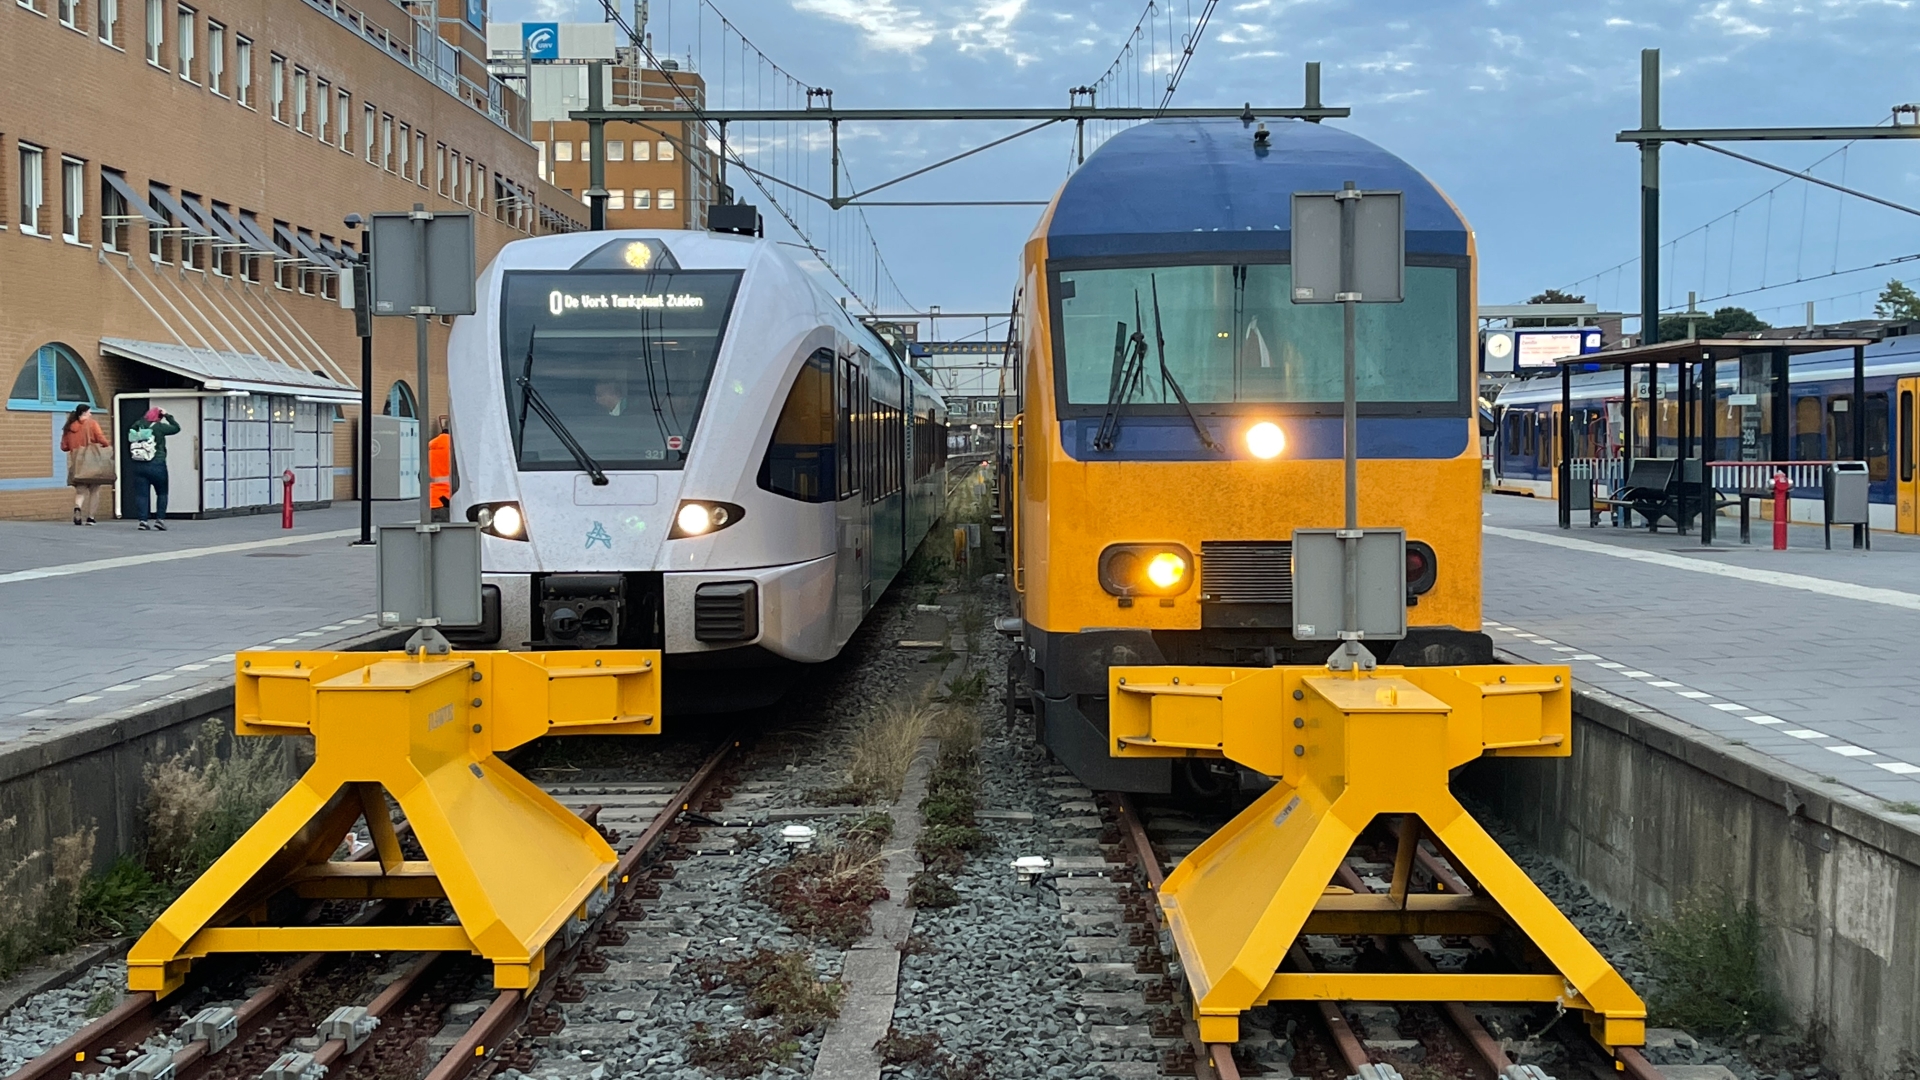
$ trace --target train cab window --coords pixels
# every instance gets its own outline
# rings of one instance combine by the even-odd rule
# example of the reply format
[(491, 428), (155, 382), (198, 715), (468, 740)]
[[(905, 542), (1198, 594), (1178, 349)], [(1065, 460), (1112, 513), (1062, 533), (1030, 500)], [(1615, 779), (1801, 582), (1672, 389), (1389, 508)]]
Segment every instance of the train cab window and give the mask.
[[(507, 272), (500, 302), (501, 363), (510, 427), (522, 471), (569, 471), (583, 468), (560, 428), (605, 470), (681, 469), (693, 442), (741, 271), (686, 271), (634, 254), (629, 268)], [(519, 385), (525, 377), (547, 409), (530, 409)]]
[(1900, 479), (1904, 482), (1913, 481), (1916, 470), (1914, 396), (1912, 390), (1901, 390), (1899, 397), (1899, 411), (1898, 424), (1900, 455)]
[(780, 414), (760, 470), (758, 484), (764, 490), (813, 504), (835, 499), (836, 440), (833, 350), (824, 348), (814, 352), (802, 364)]

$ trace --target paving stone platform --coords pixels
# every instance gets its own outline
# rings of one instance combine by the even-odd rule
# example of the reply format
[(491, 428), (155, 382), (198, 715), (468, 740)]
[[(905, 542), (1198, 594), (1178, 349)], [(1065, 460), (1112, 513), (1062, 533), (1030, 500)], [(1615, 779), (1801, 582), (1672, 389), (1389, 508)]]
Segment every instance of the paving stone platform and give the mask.
[(1854, 551), (1847, 528), (1834, 530), (1835, 549), (1825, 551), (1818, 526), (1792, 526), (1787, 552), (1771, 550), (1771, 523), (1759, 523), (1752, 546), (1739, 544), (1737, 523), (1722, 528), (1714, 546), (1703, 548), (1697, 535), (1587, 526), (1581, 514), (1571, 530), (1560, 530), (1552, 501), (1490, 495), (1484, 498), (1484, 619), (1497, 648), (1526, 661), (1570, 663), (1579, 679), (1888, 802), (1920, 803), (1920, 537), (1875, 532), (1872, 551)]

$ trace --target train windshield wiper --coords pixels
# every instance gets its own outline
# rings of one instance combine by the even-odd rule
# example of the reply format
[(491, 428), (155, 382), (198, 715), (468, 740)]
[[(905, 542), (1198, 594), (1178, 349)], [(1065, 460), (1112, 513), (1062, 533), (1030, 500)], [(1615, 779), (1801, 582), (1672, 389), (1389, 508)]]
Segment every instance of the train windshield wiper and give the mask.
[(1124, 320), (1117, 322), (1108, 402), (1094, 440), (1094, 449), (1103, 452), (1111, 452), (1117, 435), (1122, 407), (1137, 393), (1142, 379), (1145, 353), (1145, 338), (1139, 327), (1139, 301), (1136, 293), (1136, 326), (1130, 337)]
[(1157, 276), (1150, 276), (1156, 343), (1160, 372), (1164, 385), (1172, 390), (1199, 436), (1206, 447), (1217, 452), (1222, 449), (1203, 424), (1185, 394), (1182, 388), (1169, 369), (1165, 357), (1165, 345), (1157, 292)]
[(521, 409), (518, 419), (517, 438), (523, 442), (527, 411), (530, 407), (545, 423), (588, 475), (595, 486), (606, 486), (610, 482), (595, 459), (589, 454), (533, 385), (531, 377), (534, 354), (534, 335), (530, 334), (529, 347), (522, 375), (515, 380), (522, 393)]

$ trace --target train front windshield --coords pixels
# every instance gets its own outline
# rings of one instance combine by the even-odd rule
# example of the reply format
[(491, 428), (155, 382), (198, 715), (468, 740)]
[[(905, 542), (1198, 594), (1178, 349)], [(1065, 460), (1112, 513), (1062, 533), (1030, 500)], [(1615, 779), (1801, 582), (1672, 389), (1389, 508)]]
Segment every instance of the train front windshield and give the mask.
[(648, 273), (576, 270), (561, 272), (515, 271), (504, 276), (501, 306), (502, 365), (509, 422), (522, 470), (576, 470), (582, 467), (558, 430), (526, 402), (519, 380), (526, 379), (566, 430), (602, 469), (679, 469), (690, 450), (741, 271), (681, 271)]
[[(1061, 400), (1068, 412), (1102, 411), (1116, 392), (1116, 354), (1129, 358), (1136, 330), (1148, 349), (1138, 391), (1117, 404), (1132, 409), (1178, 408), (1175, 386), (1202, 412), (1230, 411), (1237, 405), (1337, 406), (1343, 399), (1343, 319), (1340, 305), (1292, 303), (1290, 265), (1274, 263), (1058, 268), (1053, 275)], [(1357, 395), (1370, 412), (1427, 411), (1436, 405), (1466, 415), (1465, 269), (1461, 266), (1407, 266), (1404, 301), (1397, 304), (1360, 304), (1356, 313)], [(1161, 376), (1162, 338), (1166, 377)]]

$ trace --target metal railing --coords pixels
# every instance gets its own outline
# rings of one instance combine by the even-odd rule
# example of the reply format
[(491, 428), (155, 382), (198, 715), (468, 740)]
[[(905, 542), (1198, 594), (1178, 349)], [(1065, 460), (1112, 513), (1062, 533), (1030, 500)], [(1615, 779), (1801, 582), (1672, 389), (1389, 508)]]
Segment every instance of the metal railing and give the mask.
[(1711, 464), (1712, 487), (1722, 491), (1763, 490), (1770, 492), (1777, 472), (1785, 472), (1791, 487), (1797, 491), (1808, 489), (1823, 494), (1825, 472), (1835, 462), (1822, 460), (1775, 462), (1759, 461), (1715, 462)]

